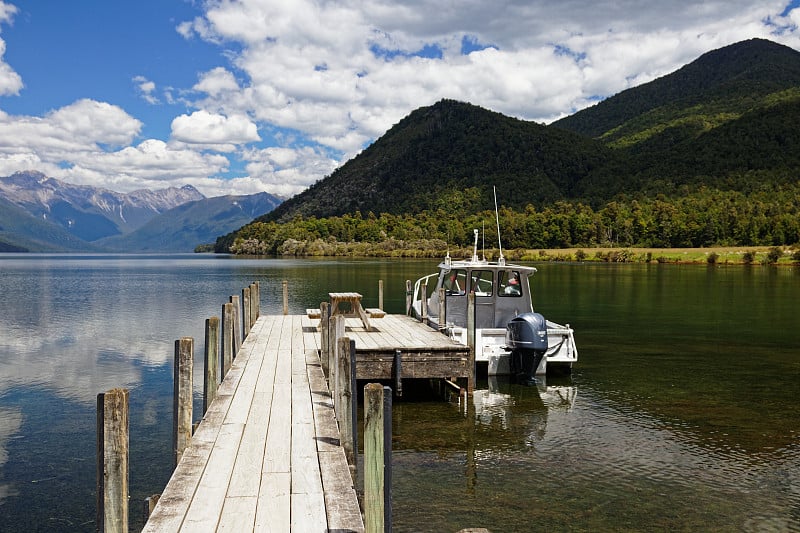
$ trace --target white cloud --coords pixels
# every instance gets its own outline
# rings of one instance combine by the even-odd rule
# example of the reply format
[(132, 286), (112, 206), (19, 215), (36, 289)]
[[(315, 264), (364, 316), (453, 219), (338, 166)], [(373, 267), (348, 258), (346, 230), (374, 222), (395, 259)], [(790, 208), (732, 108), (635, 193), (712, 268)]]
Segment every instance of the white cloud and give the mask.
[(256, 180), (262, 185), (262, 189), (278, 195), (290, 196), (300, 192), (320, 179), (330, 174), (339, 163), (318, 149), (311, 147), (303, 147), (296, 149), (271, 147), (260, 150), (249, 150), (244, 155), (244, 159), (248, 161), (246, 169), (252, 179)]
[[(6, 44), (4, 40), (0, 38), (0, 95), (18, 95), (23, 86), (22, 79), (18, 73), (3, 60), (6, 50)], [(18, 10), (14, 5), (8, 4), (0, 0), (0, 24), (10, 24)]]
[(154, 94), (157, 85), (143, 76), (135, 76), (132, 81), (137, 85), (137, 89), (144, 100), (151, 104), (159, 104), (159, 99)]
[(181, 115), (172, 120), (172, 137), (175, 141), (202, 146), (219, 151), (228, 152), (235, 150), (236, 145), (259, 141), (259, 137), (256, 124), (245, 116), (241, 115), (227, 116), (219, 114), (214, 114), (201, 110), (188, 115)]

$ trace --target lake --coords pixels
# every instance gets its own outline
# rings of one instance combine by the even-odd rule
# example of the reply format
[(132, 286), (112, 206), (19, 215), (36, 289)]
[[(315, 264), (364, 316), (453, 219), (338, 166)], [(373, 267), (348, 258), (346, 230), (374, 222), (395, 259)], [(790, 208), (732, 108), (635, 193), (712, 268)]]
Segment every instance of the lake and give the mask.
[[(797, 267), (636, 265), (541, 263), (532, 281), (535, 308), (549, 319), (574, 326), (580, 359), (571, 376), (529, 387), (484, 377), (470, 403), (444, 402), (426, 389), (407, 386), (393, 407), (394, 531), (454, 531), (468, 527), (486, 527), (496, 532), (547, 530), (628, 530), (800, 531), (800, 271)], [(202, 351), (204, 319), (221, 313), (222, 303), (255, 280), (260, 281), (262, 313), (281, 313), (281, 280), (288, 280), (291, 314), (319, 305), (330, 290), (361, 291), (367, 306), (377, 306), (378, 279), (384, 280), (386, 311), (403, 312), (405, 281), (435, 271), (436, 260), (284, 259), (243, 259), (194, 254), (157, 256), (0, 254), (0, 528), (4, 531), (93, 531), (95, 527), (95, 395), (115, 387), (129, 388), (131, 407), (130, 449), (131, 531), (141, 529), (140, 501), (164, 488), (171, 472), (172, 360), (176, 338), (195, 337), (195, 412), (202, 403)]]

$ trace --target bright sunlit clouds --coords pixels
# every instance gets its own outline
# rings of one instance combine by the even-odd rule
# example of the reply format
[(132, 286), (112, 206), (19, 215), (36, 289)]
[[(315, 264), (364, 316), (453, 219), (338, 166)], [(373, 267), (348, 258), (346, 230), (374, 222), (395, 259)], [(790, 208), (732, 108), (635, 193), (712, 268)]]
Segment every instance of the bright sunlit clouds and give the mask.
[(0, 0), (0, 177), (21, 170), (37, 170), (66, 181), (123, 191), (192, 184), (208, 196), (265, 191), (286, 196), (298, 193), (350, 159), (414, 109), (449, 97), (523, 119), (550, 122), (620, 91), (674, 71), (707, 51), (758, 36), (800, 49), (800, 0), (639, 2), (634, 0), (555, 2), (544, 1), (454, 2), (374, 0), (341, 2), (254, 0), (148, 0), (121, 4), (95, 1), (46, 3)]

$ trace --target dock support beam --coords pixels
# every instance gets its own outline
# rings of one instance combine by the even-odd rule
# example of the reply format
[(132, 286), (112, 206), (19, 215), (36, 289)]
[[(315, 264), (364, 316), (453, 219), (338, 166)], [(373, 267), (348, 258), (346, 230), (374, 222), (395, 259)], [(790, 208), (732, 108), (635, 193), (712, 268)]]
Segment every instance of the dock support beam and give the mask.
[(364, 481), (365, 499), (364, 508), (366, 533), (388, 533), (392, 531), (391, 476), (392, 451), (391, 446), (391, 399), (392, 395), (391, 388), (375, 383), (368, 383), (364, 390)]
[(393, 365), (392, 369), (394, 386), (395, 386), (395, 393), (398, 397), (402, 397), (403, 392), (402, 389), (402, 353), (400, 349), (395, 350)]
[(444, 288), (440, 288), (438, 292), (438, 300), (439, 302), (438, 307), (438, 329), (441, 331), (445, 331), (447, 328), (446, 315), (446, 292)]
[(222, 364), (222, 380), (232, 365), (234, 340), (233, 341), (234, 332), (233, 323), (234, 319), (233, 304), (227, 303), (222, 305), (222, 325), (221, 332)]
[(283, 296), (283, 315), (288, 315), (288, 282), (287, 280), (283, 280), (282, 284)]
[(177, 466), (185, 449), (189, 446), (192, 434), (192, 389), (193, 367), (193, 337), (184, 337), (175, 342), (173, 415), (173, 437), (174, 465)]
[(384, 309), (384, 283), (382, 279), (378, 281), (378, 308), (382, 310)]
[(239, 295), (232, 295), (230, 298), (230, 302), (233, 307), (233, 353), (234, 357), (238, 354), (242, 343), (242, 333), (240, 311)]
[(96, 493), (97, 503), (97, 530), (104, 533), (128, 533), (128, 515), (129, 441), (129, 390), (116, 388), (97, 395), (97, 489)]
[(406, 280), (406, 300), (405, 315), (409, 315), (411, 311), (413, 294), (412, 285), (411, 280)]
[(243, 341), (248, 336), (252, 328), (251, 313), (251, 296), (250, 294), (251, 290), (249, 286), (242, 289), (242, 309)]
[(335, 402), (334, 406), (341, 435), (342, 443), (353, 480), (356, 480), (357, 460), (357, 407), (355, 361), (355, 341), (346, 337), (338, 339), (336, 382), (335, 387)]
[(475, 296), (474, 292), (470, 292), (468, 296), (467, 319), (467, 345), (469, 346), (468, 379), (467, 393), (471, 396), (474, 392), (476, 377), (475, 358), (476, 360), (476, 331), (475, 308)]
[(206, 319), (205, 328), (204, 367), (205, 365), (204, 380), (203, 415), (217, 396), (217, 391), (219, 380), (219, 369), (220, 363), (218, 350), (219, 342), (219, 333), (220, 321), (218, 317), (213, 317)]

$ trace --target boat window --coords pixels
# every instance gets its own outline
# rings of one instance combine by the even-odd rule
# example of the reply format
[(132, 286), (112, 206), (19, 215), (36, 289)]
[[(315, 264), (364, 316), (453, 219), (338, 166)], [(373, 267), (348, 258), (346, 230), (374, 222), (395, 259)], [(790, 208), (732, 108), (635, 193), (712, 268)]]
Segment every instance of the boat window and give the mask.
[(499, 272), (499, 295), (504, 296), (515, 296), (517, 297), (522, 295), (521, 284), (521, 279), (518, 271), (510, 270), (504, 270)]
[(493, 292), (493, 275), (492, 271), (472, 271), (472, 286), (471, 291), (475, 293), (476, 296), (492, 296)]
[(452, 270), (446, 274), (442, 286), (445, 290), (447, 295), (464, 295), (466, 290), (466, 285), (467, 275), (466, 270), (456, 269), (458, 270)]

